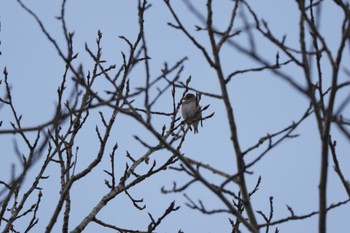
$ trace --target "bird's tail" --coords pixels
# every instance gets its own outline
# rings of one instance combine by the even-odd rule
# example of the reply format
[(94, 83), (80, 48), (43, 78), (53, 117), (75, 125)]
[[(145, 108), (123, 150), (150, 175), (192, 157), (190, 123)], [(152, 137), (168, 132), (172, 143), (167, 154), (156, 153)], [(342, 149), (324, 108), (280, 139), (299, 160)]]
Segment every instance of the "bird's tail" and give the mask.
[(194, 130), (194, 134), (199, 133), (198, 129), (198, 125), (193, 125)]

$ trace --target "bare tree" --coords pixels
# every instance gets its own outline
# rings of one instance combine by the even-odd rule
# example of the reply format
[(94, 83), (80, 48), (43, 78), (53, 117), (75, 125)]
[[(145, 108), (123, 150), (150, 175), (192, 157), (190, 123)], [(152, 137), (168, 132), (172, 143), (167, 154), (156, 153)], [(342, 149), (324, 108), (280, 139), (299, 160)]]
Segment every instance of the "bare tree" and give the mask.
[[(10, 81), (11, 72), (5, 66), (0, 84), (2, 89), (0, 110), (12, 112), (11, 128), (6, 128), (0, 123), (0, 135), (15, 135), (14, 150), (20, 161), (20, 170), (13, 171), (11, 180), (1, 179), (0, 200), (1, 204), (0, 223), (3, 232), (19, 232), (18, 224), (24, 232), (35, 231), (46, 203), (42, 199), (47, 190), (41, 186), (48, 180), (59, 179), (57, 199), (51, 200), (56, 205), (45, 223), (45, 231), (83, 232), (91, 223), (116, 232), (157, 232), (164, 219), (171, 218), (181, 208), (182, 202), (177, 200), (160, 207), (163, 212), (157, 215), (149, 212), (142, 194), (133, 191), (135, 187), (142, 186), (162, 173), (177, 173), (186, 180), (175, 179), (171, 188), (168, 184), (161, 184), (161, 193), (179, 197), (178, 193), (183, 193), (188, 207), (205, 215), (219, 215), (226, 219), (232, 232), (279, 232), (279, 226), (287, 222), (297, 223), (318, 215), (318, 232), (327, 232), (327, 214), (341, 206), (349, 206), (350, 188), (347, 178), (349, 171), (337, 160), (345, 153), (337, 150), (337, 140), (346, 145), (350, 139), (349, 122), (346, 116), (350, 95), (342, 93), (348, 89), (350, 72), (346, 65), (349, 60), (347, 52), (350, 40), (350, 11), (348, 2), (340, 0), (329, 1), (295, 1), (295, 10), (298, 14), (298, 45), (288, 45), (287, 36), (278, 37), (249, 1), (237, 0), (232, 2), (225, 27), (216, 23), (214, 5), (219, 3), (207, 0), (205, 11), (199, 11), (194, 2), (183, 0), (184, 5), (198, 21), (193, 32), (170, 0), (164, 0), (163, 4), (172, 20), (167, 25), (188, 41), (188, 45), (200, 52), (207, 66), (214, 72), (220, 91), (205, 91), (192, 85), (193, 78), (183, 74), (188, 57), (179, 58), (174, 64), (164, 63), (155, 76), (151, 71), (152, 51), (147, 42), (147, 12), (153, 7), (145, 0), (138, 0), (138, 34), (134, 37), (118, 36), (129, 48), (121, 53), (122, 63), (115, 65), (103, 57), (103, 31), (98, 31), (95, 46), (85, 44), (85, 51), (76, 51), (74, 33), (69, 31), (66, 19), (67, 1), (63, 0), (58, 18), (64, 36), (66, 51), (58, 40), (52, 36), (39, 16), (24, 3), (18, 0), (19, 6), (36, 21), (46, 39), (54, 48), (65, 65), (61, 83), (57, 90), (57, 100), (52, 119), (35, 126), (27, 126), (22, 123), (22, 115), (18, 112)], [(300, 129), (305, 121), (313, 121), (317, 126), (319, 147), (319, 170), (310, 172), (319, 174), (318, 193), (318, 209), (311, 209), (306, 205), (308, 213), (298, 214), (287, 204), (288, 215), (276, 215), (274, 210), (284, 208), (274, 203), (275, 195), (268, 197), (269, 210), (258, 210), (254, 199), (263, 185), (264, 176), (256, 177), (253, 184), (247, 181), (256, 170), (260, 163), (280, 145), (298, 138)], [(232, 98), (232, 83), (235, 78), (248, 74), (256, 75), (267, 72), (286, 83), (296, 96), (301, 96), (309, 102), (302, 114), (287, 125), (264, 135), (247, 147), (242, 145), (237, 118), (238, 112)], [(187, 93), (194, 93), (201, 106), (201, 123), (210, 122), (216, 114), (205, 100), (212, 99), (223, 104), (229, 133), (230, 151), (224, 151), (235, 159), (228, 172), (221, 168), (192, 158), (183, 146), (194, 129), (181, 118), (181, 103)], [(148, 211), (148, 224), (142, 228), (120, 226), (100, 218), (101, 211), (113, 205), (112, 201), (121, 196), (126, 196), (138, 211)], [(71, 215), (75, 208), (73, 195), (80, 192), (76, 188), (103, 169), (106, 189), (90, 211), (85, 213), (78, 222)], [(126, 124), (128, 119), (136, 121), (141, 132), (134, 136), (134, 141), (143, 146), (143, 153), (139, 155), (131, 154), (129, 148), (121, 157), (120, 144), (110, 135), (119, 124)], [(323, 20), (321, 8), (330, 4), (342, 13), (342, 20), (338, 26), (342, 31), (335, 48), (330, 45), (321, 28)], [(79, 151), (84, 145), (84, 130), (93, 126), (96, 134), (94, 157), (82, 165), (76, 165), (85, 156)], [(330, 172), (337, 175), (347, 197), (331, 204), (327, 197)], [(225, 50), (229, 50), (237, 57), (246, 57), (256, 65), (251, 67), (234, 69), (225, 67)], [(212, 210), (200, 195), (196, 202), (190, 188), (198, 184), (221, 202)], [(270, 56), (260, 52), (261, 41), (270, 43), (277, 52), (271, 61)], [(87, 52), (94, 64), (88, 68), (78, 60), (81, 52)], [(49, 172), (49, 166), (59, 167), (60, 175)], [(302, 76), (297, 78), (288, 71), (292, 68), (299, 71)], [(132, 81), (138, 78), (143, 80), (143, 86), (136, 86)], [(134, 74), (135, 70), (142, 70), (142, 78)], [(199, 39), (199, 33), (206, 38), (208, 44)], [(109, 167), (105, 168), (102, 161), (109, 161)], [(239, 42), (240, 37), (245, 37), (246, 43)], [(170, 108), (159, 103), (165, 100)], [(329, 168), (329, 163), (333, 164), (334, 172)], [(182, 232), (181, 224), (176, 230)], [(220, 133), (212, 136), (220, 138)], [(98, 116), (99, 122), (93, 121)]]

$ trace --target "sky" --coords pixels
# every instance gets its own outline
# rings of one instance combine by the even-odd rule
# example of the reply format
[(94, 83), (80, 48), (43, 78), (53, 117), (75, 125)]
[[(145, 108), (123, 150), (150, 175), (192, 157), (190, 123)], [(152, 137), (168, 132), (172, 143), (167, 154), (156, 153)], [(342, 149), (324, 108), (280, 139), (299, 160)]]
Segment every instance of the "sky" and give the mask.
[[(53, 46), (46, 38), (33, 18), (21, 8), (17, 1), (5, 0), (0, 2), (1, 29), (0, 34), (0, 60), (1, 80), (3, 68), (7, 68), (15, 105), (19, 113), (23, 115), (22, 124), (29, 127), (45, 122), (53, 116), (57, 97), (57, 89), (61, 83), (64, 70), (64, 63)], [(263, 179), (259, 189), (252, 199), (254, 210), (269, 211), (269, 197), (274, 196), (274, 220), (289, 216), (286, 205), (293, 207), (295, 214), (300, 215), (309, 213), (318, 209), (318, 190), (320, 159), (320, 142), (315, 118), (312, 114), (295, 132), (300, 136), (283, 142), (252, 168), (253, 174), (246, 177), (251, 190), (261, 175)], [(301, 117), (309, 105), (309, 101), (291, 86), (268, 71), (242, 74), (236, 77), (229, 84), (229, 93), (237, 121), (239, 137), (243, 149), (248, 148), (268, 133), (274, 133), (286, 127)], [(189, 177), (172, 171), (166, 171), (130, 190), (134, 198), (144, 198), (146, 210), (137, 211), (126, 195), (120, 195), (98, 214), (99, 218), (117, 226), (133, 229), (146, 229), (149, 222), (148, 212), (158, 218), (174, 199), (180, 209), (168, 217), (156, 232), (178, 232), (179, 228), (186, 232), (231, 232), (227, 214), (204, 215), (185, 206), (187, 200), (181, 193), (165, 195), (160, 192), (162, 185), (171, 189), (173, 180), (182, 185)], [(84, 49), (86, 44), (95, 51), (98, 30), (102, 31), (102, 54), (108, 65), (122, 63), (121, 51), (128, 52), (128, 47), (118, 36), (122, 35), (133, 41), (138, 34), (137, 1), (113, 1), (109, 0), (93, 1), (76, 0), (66, 2), (66, 19), (69, 31), (74, 32), (74, 49), (79, 55), (75, 65), (82, 64), (85, 73), (93, 69), (93, 62)], [(191, 75), (191, 86), (204, 92), (221, 93), (215, 72), (208, 66), (203, 56), (183, 34), (166, 24), (175, 21), (163, 1), (149, 1), (153, 5), (145, 14), (145, 28), (150, 57), (151, 78), (158, 77), (165, 61), (171, 66), (184, 57), (188, 57), (180, 79), (184, 82)], [(108, 191), (104, 184), (105, 174), (103, 170), (109, 169), (109, 154), (115, 142), (119, 144), (117, 170), (119, 175), (123, 175), (126, 149), (137, 158), (147, 150), (134, 139), (132, 135), (138, 135), (153, 144), (156, 140), (138, 123), (125, 116), (118, 116), (103, 162), (87, 178), (72, 188), (72, 209), (70, 227), (76, 226)], [(200, 133), (195, 135), (190, 132), (182, 149), (186, 156), (224, 171), (234, 173), (236, 169), (234, 153), (231, 145), (226, 113), (223, 103), (215, 99), (204, 96), (201, 101), (203, 105), (211, 104), (206, 113), (216, 112), (214, 117), (204, 122), (204, 127), (199, 129)], [(250, 1), (260, 19), (267, 21), (272, 32), (281, 38), (287, 34), (286, 43), (293, 48), (298, 46), (298, 31), (299, 17), (295, 1)], [(37, 0), (23, 2), (36, 13), (62, 49), (66, 50), (61, 24), (55, 17), (59, 15), (61, 2)], [(51, 179), (42, 182), (44, 207), (39, 211), (40, 219), (35, 232), (43, 232), (59, 194), (59, 167), (52, 164), (47, 172)], [(98, 113), (93, 112), (77, 141), (80, 148), (77, 169), (82, 170), (93, 158), (98, 147), (95, 129), (96, 124), (100, 124)], [(321, 29), (334, 54), (340, 37), (341, 11), (330, 1), (325, 3), (322, 12)], [(16, 135), (0, 135), (0, 179), (7, 181), (11, 178), (11, 164), (19, 164), (14, 148), (16, 142), (27, 153), (22, 140), (15, 141)], [(236, 70), (261, 66), (230, 47), (225, 45), (221, 58), (224, 71), (228, 74)], [(172, 1), (174, 8), (186, 27), (206, 48), (209, 44), (206, 32), (195, 32), (195, 25), (202, 25), (201, 21), (193, 15), (182, 1)], [(347, 204), (329, 212), (327, 225), (329, 232), (346, 232), (350, 227), (348, 219), (350, 208)], [(199, 182), (184, 192), (194, 200), (202, 200), (208, 209), (222, 207), (222, 203)], [(332, 131), (332, 137), (337, 140), (338, 158), (346, 176), (350, 178), (349, 162), (349, 143), (335, 127)], [(329, 162), (328, 204), (346, 200), (347, 195)], [(318, 216), (277, 226), (281, 232), (317, 232)], [(226, 27), (234, 1), (214, 1), (214, 25), (221, 29)], [(275, 61), (276, 52), (280, 53), (280, 61), (286, 61), (286, 56), (267, 40), (256, 34), (258, 52), (271, 62)], [(0, 111), (1, 130), (11, 128), (10, 121), (14, 121), (8, 108), (2, 107)], [(283, 68), (298, 83), (305, 84), (303, 73), (294, 64)], [(144, 69), (137, 69), (131, 76), (131, 87), (135, 88), (144, 85)], [(160, 111), (171, 111), (171, 95), (170, 90), (154, 108)], [(42, 164), (38, 162), (29, 175), (24, 187), (29, 184)], [(169, 120), (162, 117), (154, 117), (153, 122), (159, 129)], [(96, 232), (102, 228), (91, 222), (84, 232)], [(196, 8), (205, 15), (205, 1), (196, 1)], [(247, 46), (247, 37), (243, 34), (233, 40)], [(248, 161), (253, 160), (264, 148), (260, 148), (246, 157)], [(163, 151), (156, 154), (154, 158), (160, 160), (168, 157), (169, 153)], [(325, 83), (329, 82), (330, 69), (324, 63)], [(106, 87), (104, 82), (98, 82), (96, 88), (102, 92)], [(350, 55), (346, 52), (343, 64), (348, 64)], [(4, 85), (0, 85), (0, 96), (5, 96)], [(347, 93), (339, 93), (337, 105)], [(60, 221), (53, 232), (60, 232)], [(16, 223), (19, 231), (26, 226)], [(214, 181), (219, 181), (216, 177), (206, 174)], [(235, 27), (240, 28), (242, 24), (240, 19)], [(346, 75), (341, 74), (342, 80), (347, 80)], [(176, 94), (179, 101), (181, 91)], [(264, 221), (257, 215), (258, 222)], [(104, 110), (107, 115), (111, 110)]]

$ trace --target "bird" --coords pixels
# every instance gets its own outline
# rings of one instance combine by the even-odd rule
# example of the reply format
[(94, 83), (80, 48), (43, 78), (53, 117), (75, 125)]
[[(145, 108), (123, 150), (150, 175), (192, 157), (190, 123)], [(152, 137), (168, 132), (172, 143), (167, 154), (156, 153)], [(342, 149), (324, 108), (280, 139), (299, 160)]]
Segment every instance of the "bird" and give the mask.
[(198, 133), (198, 125), (202, 118), (202, 110), (200, 105), (199, 104), (199, 99), (197, 99), (195, 95), (191, 93), (189, 93), (185, 95), (185, 96), (182, 100), (182, 109), (181, 107), (182, 116), (185, 122), (189, 125), (191, 130), (192, 130), (191, 126), (193, 125), (194, 130), (194, 134)]

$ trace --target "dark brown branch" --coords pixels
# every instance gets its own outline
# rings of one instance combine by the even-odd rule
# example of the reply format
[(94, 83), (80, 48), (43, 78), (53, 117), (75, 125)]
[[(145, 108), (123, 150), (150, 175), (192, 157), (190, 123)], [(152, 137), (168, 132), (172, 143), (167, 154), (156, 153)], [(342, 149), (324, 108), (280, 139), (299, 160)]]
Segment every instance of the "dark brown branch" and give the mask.
[(175, 208), (175, 201), (173, 201), (165, 211), (161, 217), (159, 217), (157, 221), (155, 221), (150, 213), (149, 214), (150, 217), (152, 221), (149, 225), (148, 228), (148, 232), (153, 232), (162, 221), (165, 217), (166, 217), (171, 213), (176, 211), (181, 208), (179, 207), (181, 206), (176, 206)]
[(203, 54), (209, 64), (213, 67), (215, 66), (213, 61), (204, 47), (188, 32), (183, 25), (175, 12), (172, 7), (170, 3), (170, 0), (164, 0), (165, 3), (172, 14), (177, 24), (178, 25), (169, 24), (167, 25), (171, 26), (176, 29), (180, 29), (190, 40)]
[(350, 185), (349, 181), (346, 180), (340, 167), (339, 164), (336, 152), (336, 141), (332, 142), (330, 138), (329, 144), (331, 151), (332, 156), (334, 164), (334, 169), (335, 171), (338, 175), (343, 185), (343, 186), (347, 193), (349, 198), (350, 198)]
[[(314, 211), (308, 214), (300, 215), (298, 215), (293, 214), (289, 217), (283, 218), (269, 223), (261, 224), (260, 223), (259, 228), (263, 228), (269, 226), (277, 225), (283, 223), (291, 221), (300, 220), (301, 220), (312, 217), (313, 216), (319, 214), (319, 211)], [(347, 204), (349, 201), (350, 203), (350, 199), (347, 199), (347, 200), (332, 204), (327, 208), (327, 212), (338, 207)]]
[(114, 225), (108, 224), (100, 220), (95, 217), (92, 221), (106, 228), (108, 228), (124, 233), (148, 233), (148, 231), (132, 230), (124, 228), (121, 228)]

